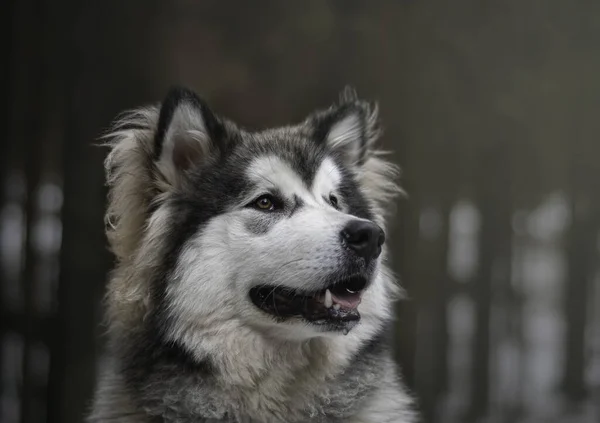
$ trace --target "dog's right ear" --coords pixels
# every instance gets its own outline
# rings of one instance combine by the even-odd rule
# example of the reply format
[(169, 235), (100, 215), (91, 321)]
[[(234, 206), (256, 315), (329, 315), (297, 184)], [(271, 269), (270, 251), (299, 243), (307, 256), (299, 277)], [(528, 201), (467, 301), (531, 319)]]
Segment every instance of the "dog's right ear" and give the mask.
[(154, 159), (159, 171), (168, 183), (173, 186), (179, 184), (186, 171), (196, 164), (200, 164), (212, 155), (224, 136), (224, 127), (220, 121), (207, 106), (205, 102), (189, 89), (174, 86), (169, 92), (161, 107), (154, 143)]

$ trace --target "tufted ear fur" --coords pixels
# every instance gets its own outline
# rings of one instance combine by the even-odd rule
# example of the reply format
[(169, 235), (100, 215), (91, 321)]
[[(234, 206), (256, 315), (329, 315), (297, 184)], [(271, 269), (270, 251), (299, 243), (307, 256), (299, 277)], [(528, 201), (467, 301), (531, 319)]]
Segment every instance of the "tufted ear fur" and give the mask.
[(182, 88), (172, 88), (169, 92), (161, 107), (154, 144), (154, 159), (160, 173), (169, 185), (175, 186), (180, 183), (186, 172), (192, 165), (200, 163), (209, 158), (223, 137), (224, 130), (222, 125), (203, 100), (190, 90)]
[(314, 127), (313, 137), (317, 143), (325, 144), (328, 149), (339, 156), (355, 173), (357, 179), (360, 183), (367, 198), (371, 200), (375, 211), (381, 216), (385, 215), (390, 209), (390, 203), (402, 191), (397, 183), (399, 168), (382, 157), (387, 153), (379, 150), (376, 145), (381, 133), (378, 111), (378, 107), (358, 98), (357, 94), (354, 89), (348, 87), (341, 93), (339, 102), (328, 109), (311, 115), (308, 120)]
[(341, 156), (350, 165), (363, 164), (370, 151), (374, 142), (378, 139), (380, 132), (377, 106), (372, 106), (368, 102), (358, 99), (356, 92), (352, 88), (347, 88), (341, 93), (339, 103), (323, 112), (319, 112), (311, 117), (316, 128), (315, 135), (316, 142), (325, 144), (328, 148)]

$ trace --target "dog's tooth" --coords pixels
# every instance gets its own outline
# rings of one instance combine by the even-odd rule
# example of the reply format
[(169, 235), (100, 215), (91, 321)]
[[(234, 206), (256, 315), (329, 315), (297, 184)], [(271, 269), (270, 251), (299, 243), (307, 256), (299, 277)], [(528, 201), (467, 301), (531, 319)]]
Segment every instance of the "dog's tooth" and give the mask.
[(331, 290), (327, 289), (325, 295), (325, 297), (324, 304), (326, 308), (331, 308), (333, 304), (332, 296), (330, 291)]
[(341, 306), (339, 305), (341, 304), (336, 303), (332, 305), (334, 306), (332, 307), (336, 310), (339, 310)]

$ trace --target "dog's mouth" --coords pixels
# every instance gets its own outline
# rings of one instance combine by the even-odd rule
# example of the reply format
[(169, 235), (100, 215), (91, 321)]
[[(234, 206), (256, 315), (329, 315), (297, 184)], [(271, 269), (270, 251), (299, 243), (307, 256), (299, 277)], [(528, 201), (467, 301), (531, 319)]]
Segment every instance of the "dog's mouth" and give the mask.
[(346, 332), (354, 326), (360, 319), (358, 308), (364, 291), (368, 283), (368, 279), (362, 275), (357, 275), (331, 283), (327, 288), (313, 292), (303, 292), (289, 288), (264, 285), (257, 286), (250, 290), (250, 298), (257, 307), (269, 314), (280, 319), (284, 319), (292, 317), (300, 317), (313, 324), (320, 325), (327, 325), (332, 329), (337, 329)]

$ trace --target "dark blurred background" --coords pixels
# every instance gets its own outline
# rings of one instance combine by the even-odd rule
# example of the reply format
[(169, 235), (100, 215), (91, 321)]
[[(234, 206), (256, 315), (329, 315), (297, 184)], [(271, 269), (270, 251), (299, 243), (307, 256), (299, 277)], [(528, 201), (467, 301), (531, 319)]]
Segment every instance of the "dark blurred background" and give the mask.
[(3, 0), (0, 4), (2, 38), (0, 181), (0, 422), (80, 422), (89, 403), (102, 344), (101, 301), (107, 272), (113, 263), (102, 231), (105, 196), (102, 161), (106, 151), (93, 144), (120, 111), (161, 100), (171, 83), (186, 84), (201, 94), (218, 111), (254, 129), (299, 120), (316, 107), (328, 106), (347, 83), (355, 86), (361, 96), (379, 101), (386, 130), (383, 143), (403, 169), (403, 184), (410, 197), (400, 202), (391, 230), (394, 266), (409, 296), (398, 307), (396, 349), (406, 382), (416, 394), (425, 423), (500, 422), (514, 423), (594, 422), (600, 420), (600, 195), (600, 1), (528, 0), (274, 1), (110, 0), (97, 1)]

